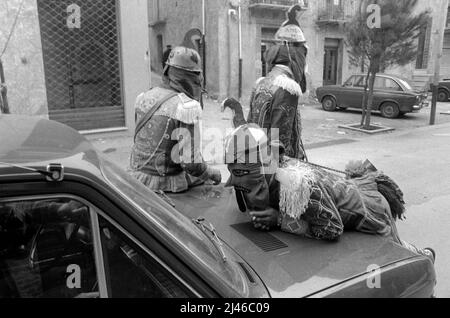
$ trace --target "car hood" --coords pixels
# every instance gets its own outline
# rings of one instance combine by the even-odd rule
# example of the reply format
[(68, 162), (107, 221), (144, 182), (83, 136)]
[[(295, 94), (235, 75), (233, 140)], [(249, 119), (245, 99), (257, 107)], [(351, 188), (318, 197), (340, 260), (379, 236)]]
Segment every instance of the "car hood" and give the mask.
[(235, 202), (233, 190), (227, 188), (203, 186), (190, 191), (186, 193), (170, 195), (178, 210), (190, 218), (196, 218), (203, 217), (214, 225), (221, 239), (233, 249), (255, 270), (267, 287), (272, 297), (306, 297), (318, 292), (322, 291), (369, 272), (369, 267), (377, 266), (382, 267), (413, 257), (413, 254), (387, 238), (356, 233), (346, 233), (339, 242), (333, 243), (308, 239), (277, 231), (269, 233), (261, 232), (254, 229), (251, 224), (248, 215), (240, 212)]

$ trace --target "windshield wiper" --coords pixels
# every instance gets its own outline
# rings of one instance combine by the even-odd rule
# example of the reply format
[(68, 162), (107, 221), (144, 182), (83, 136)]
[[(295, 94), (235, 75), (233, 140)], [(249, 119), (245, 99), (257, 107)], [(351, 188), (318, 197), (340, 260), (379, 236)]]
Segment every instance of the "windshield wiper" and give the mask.
[(206, 224), (205, 226), (205, 221), (207, 221), (203, 218), (198, 218), (200, 219), (194, 219), (191, 221), (205, 233), (207, 233), (207, 232), (213, 236), (208, 236), (213, 244), (219, 252), (221, 255), (223, 262), (227, 262), (227, 257), (225, 253), (223, 248), (223, 244), (218, 236), (216, 231), (214, 227), (210, 222), (209, 224), (209, 228)]

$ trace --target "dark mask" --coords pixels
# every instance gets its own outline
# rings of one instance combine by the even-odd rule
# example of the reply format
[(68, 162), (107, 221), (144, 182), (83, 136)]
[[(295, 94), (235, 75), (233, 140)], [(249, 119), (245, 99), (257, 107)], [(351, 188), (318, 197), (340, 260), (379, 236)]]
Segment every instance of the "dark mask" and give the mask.
[(200, 102), (202, 101), (202, 96), (203, 88), (202, 90), (203, 77), (201, 73), (191, 72), (173, 67), (169, 67), (165, 81), (167, 85), (179, 92), (184, 93), (189, 97)]
[[(270, 198), (269, 185), (265, 175), (261, 174), (261, 169), (260, 165), (229, 164), (228, 168), (231, 174), (226, 186), (235, 188), (239, 205), (242, 211), (245, 212), (242, 207), (245, 205), (246, 210), (257, 211), (266, 210), (270, 205)], [(243, 200), (246, 202), (239, 202), (239, 200)]]

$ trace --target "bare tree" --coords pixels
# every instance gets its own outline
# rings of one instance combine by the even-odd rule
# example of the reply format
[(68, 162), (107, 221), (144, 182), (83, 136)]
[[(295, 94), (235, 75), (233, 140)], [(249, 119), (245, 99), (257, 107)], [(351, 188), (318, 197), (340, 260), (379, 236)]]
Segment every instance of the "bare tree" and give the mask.
[[(413, 61), (417, 55), (417, 40), (421, 28), (428, 24), (429, 12), (414, 13), (419, 0), (373, 0), (371, 1), (363, 0), (357, 13), (347, 27), (347, 43), (349, 46), (350, 62), (354, 63), (358, 61), (364, 65), (368, 64), (366, 83), (365, 82), (366, 91), (363, 102), (363, 115), (361, 123), (362, 128), (366, 129), (370, 129), (371, 125), (371, 112), (373, 108), (373, 94), (375, 81), (377, 73), (389, 67), (396, 65), (403, 66)], [(368, 22), (372, 16), (372, 12), (368, 11), (370, 5), (377, 5), (380, 9), (381, 13), (380, 18), (380, 25), (371, 26)]]

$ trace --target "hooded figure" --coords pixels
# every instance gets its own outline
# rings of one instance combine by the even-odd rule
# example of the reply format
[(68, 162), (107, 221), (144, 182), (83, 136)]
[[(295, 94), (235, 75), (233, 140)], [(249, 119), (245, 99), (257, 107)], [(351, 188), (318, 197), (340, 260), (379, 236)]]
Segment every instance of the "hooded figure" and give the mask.
[[(235, 130), (228, 138), (226, 146), (226, 160), (231, 176), (227, 183), (228, 187), (234, 187), (241, 211), (250, 213), (255, 227), (268, 230), (277, 228), (283, 231), (304, 237), (336, 242), (345, 231), (356, 231), (372, 235), (391, 236), (394, 241), (417, 253), (428, 256), (434, 260), (434, 252), (430, 249), (420, 250), (401, 240), (398, 234), (395, 221), (402, 216), (404, 211), (403, 193), (391, 179), (367, 164), (353, 165), (352, 172), (347, 178), (339, 176), (301, 161), (284, 156), (283, 146), (279, 143), (272, 149), (274, 142), (268, 143), (263, 131), (254, 126), (244, 125)], [(394, 202), (399, 203), (402, 208), (393, 212)], [(390, 197), (385, 197), (386, 188), (392, 189)]]
[(194, 50), (186, 47), (177, 47), (172, 50), (164, 71), (164, 83), (138, 96), (135, 107), (137, 126), (135, 136), (135, 142), (131, 152), (130, 165), (131, 174), (152, 190), (177, 193), (185, 191), (190, 187), (199, 185), (210, 179), (215, 185), (221, 182), (220, 171), (210, 168), (203, 160), (200, 149), (201, 139), (199, 125), (202, 113), (201, 100), (203, 80), (200, 55)]
[(278, 139), (284, 144), (286, 153), (289, 157), (300, 159), (307, 159), (301, 137), (302, 130), (300, 109), (298, 105), (299, 99), (307, 90), (305, 73), (307, 52), (304, 35), (297, 22), (288, 20), (278, 31), (276, 37), (278, 43), (267, 50), (265, 58), (269, 68), (269, 72), (267, 76), (258, 80), (252, 94), (250, 105), (250, 112), (247, 119), (248, 123), (254, 123), (267, 130), (269, 136), (275, 134), (270, 130), (277, 129)]

